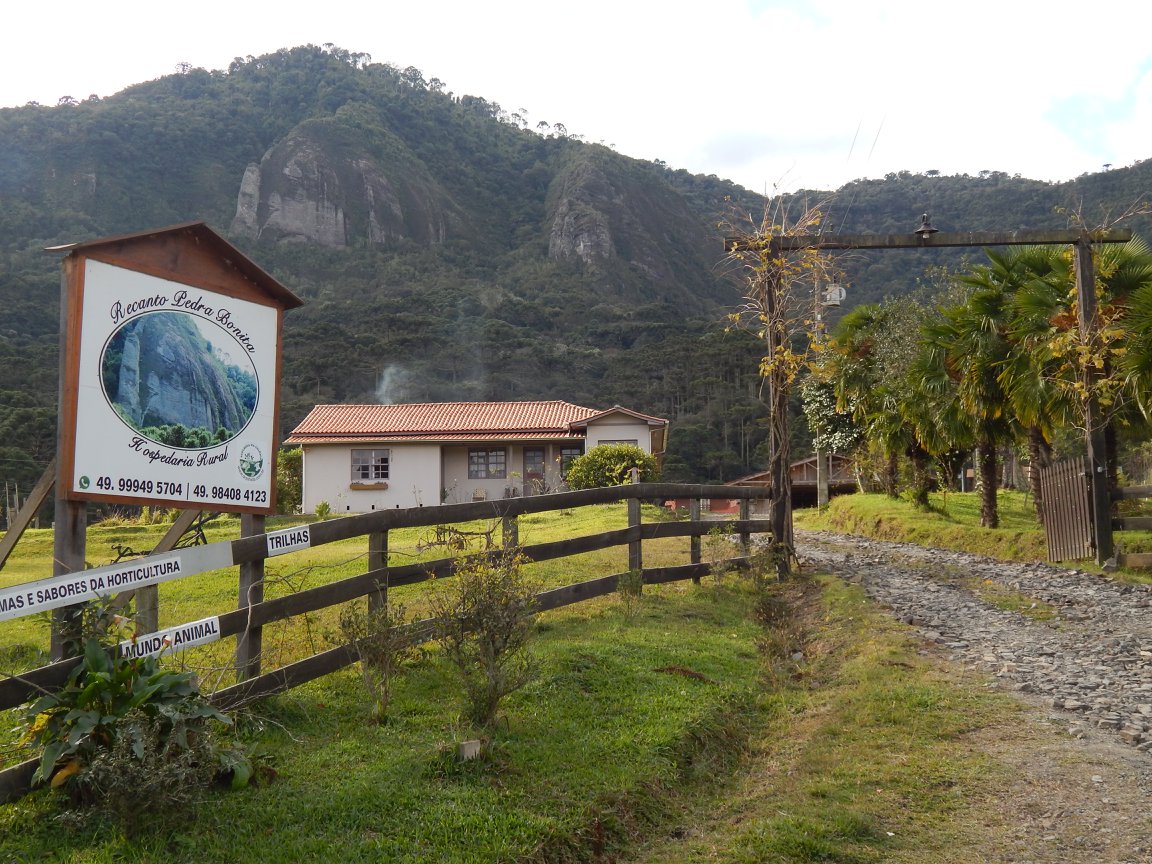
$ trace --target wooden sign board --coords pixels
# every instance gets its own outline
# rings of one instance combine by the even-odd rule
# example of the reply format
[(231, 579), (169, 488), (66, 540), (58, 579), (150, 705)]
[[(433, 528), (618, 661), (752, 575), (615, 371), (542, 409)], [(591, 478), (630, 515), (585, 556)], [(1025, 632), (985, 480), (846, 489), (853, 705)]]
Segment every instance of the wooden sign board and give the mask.
[(267, 514), (275, 510), (275, 476), (279, 415), (280, 341), (283, 310), (301, 305), (301, 301), (200, 222), (153, 231), (54, 248), (68, 253), (63, 262), (65, 328), (63, 332), (60, 471), (58, 490), (64, 498)]

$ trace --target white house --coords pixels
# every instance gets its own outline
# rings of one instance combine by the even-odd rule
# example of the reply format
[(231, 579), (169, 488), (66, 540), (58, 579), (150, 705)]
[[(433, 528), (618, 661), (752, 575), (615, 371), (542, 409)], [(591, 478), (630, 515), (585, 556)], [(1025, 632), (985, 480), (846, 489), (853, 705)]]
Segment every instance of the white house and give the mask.
[(313, 513), (320, 502), (327, 502), (333, 513), (362, 512), (387, 508), (427, 506), (561, 490), (568, 462), (599, 444), (630, 443), (660, 458), (667, 442), (668, 421), (617, 406), (603, 411), (560, 401), (528, 402), (466, 402), (405, 404), (317, 405), (284, 442), (303, 447), (303, 510)]

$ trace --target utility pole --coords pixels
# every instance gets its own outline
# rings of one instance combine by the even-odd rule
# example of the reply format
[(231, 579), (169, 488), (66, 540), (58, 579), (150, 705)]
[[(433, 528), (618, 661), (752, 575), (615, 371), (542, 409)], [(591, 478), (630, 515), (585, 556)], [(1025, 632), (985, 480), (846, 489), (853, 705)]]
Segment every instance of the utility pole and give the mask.
[[(814, 282), (814, 313), (813, 342), (817, 345), (822, 345), (825, 325), (824, 320), (824, 310), (830, 307), (839, 307), (845, 295), (844, 287), (835, 284), (829, 285), (822, 294), (818, 277)], [(817, 504), (818, 511), (828, 507), (829, 499), (830, 452), (825, 453), (819, 443), (820, 436), (818, 434), (815, 448), (816, 470)]]

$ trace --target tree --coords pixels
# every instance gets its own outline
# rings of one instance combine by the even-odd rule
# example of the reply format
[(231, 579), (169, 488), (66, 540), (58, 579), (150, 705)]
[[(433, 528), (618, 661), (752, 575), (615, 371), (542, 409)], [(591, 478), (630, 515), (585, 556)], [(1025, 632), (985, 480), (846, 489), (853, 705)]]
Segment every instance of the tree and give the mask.
[(282, 449), (278, 456), (276, 470), (276, 505), (278, 513), (289, 514), (298, 512), (302, 502), (302, 447)]
[(653, 482), (659, 477), (659, 465), (654, 457), (635, 445), (627, 444), (602, 444), (570, 462), (565, 478), (570, 488), (574, 490), (623, 485), (630, 482), (632, 468), (638, 469), (640, 482)]
[(930, 400), (917, 379), (916, 368), (923, 360), (923, 345), (917, 336), (931, 313), (926, 305), (909, 298), (855, 307), (839, 321), (823, 354), (823, 371), (834, 388), (837, 410), (850, 413), (868, 441), (880, 448), (886, 458), (884, 489), (892, 498), (898, 495), (898, 461), (901, 455), (912, 460), (915, 475), (914, 502), (926, 507), (931, 455), (956, 445), (960, 430), (950, 425), (947, 431), (938, 422), (956, 415), (945, 408), (948, 392), (940, 391)]

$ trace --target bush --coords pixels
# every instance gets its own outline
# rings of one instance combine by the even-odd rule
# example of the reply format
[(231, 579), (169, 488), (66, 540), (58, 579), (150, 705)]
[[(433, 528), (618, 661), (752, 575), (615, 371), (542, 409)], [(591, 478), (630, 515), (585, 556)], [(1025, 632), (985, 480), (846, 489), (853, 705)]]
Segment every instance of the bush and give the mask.
[(478, 555), (460, 559), (449, 582), (437, 586), (430, 599), (432, 610), (437, 619), (437, 640), (460, 675), (465, 690), (469, 720), (480, 726), (491, 726), (504, 697), (525, 686), (534, 676), (534, 665), (527, 649), (534, 627), (535, 591), (522, 574), (523, 557), (518, 549), (510, 548), (486, 556)]
[(22, 742), (40, 750), (40, 759), (32, 782), (46, 782), (66, 793), (73, 803), (98, 805), (123, 820), (150, 810), (170, 809), (189, 803), (199, 789), (218, 776), (229, 772), (246, 779), (250, 772), (246, 760), (235, 750), (217, 745), (217, 726), (232, 722), (199, 693), (192, 673), (163, 669), (156, 657), (127, 657), (117, 653), (120, 621), (99, 608), (101, 604), (89, 604), (82, 618), (83, 657), (59, 690), (40, 697), (24, 711)]
[(281, 514), (293, 514), (299, 512), (302, 505), (302, 447), (281, 449), (277, 457), (276, 478), (277, 512)]
[(657, 460), (637, 446), (629, 444), (606, 444), (595, 447), (587, 453), (575, 459), (570, 463), (565, 479), (571, 489), (576, 490), (629, 484), (632, 468), (638, 469), (640, 482), (653, 482), (659, 478), (659, 470)]

